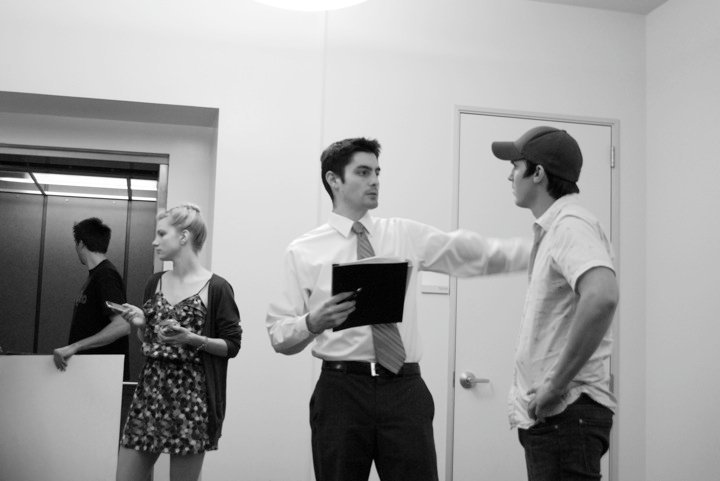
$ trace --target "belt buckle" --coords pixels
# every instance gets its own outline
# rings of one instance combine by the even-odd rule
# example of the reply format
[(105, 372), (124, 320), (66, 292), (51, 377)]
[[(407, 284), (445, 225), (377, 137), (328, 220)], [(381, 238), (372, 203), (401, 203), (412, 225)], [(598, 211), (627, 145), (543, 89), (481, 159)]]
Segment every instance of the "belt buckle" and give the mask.
[(370, 373), (372, 377), (377, 377), (380, 375), (377, 371), (376, 369), (377, 363), (375, 362), (370, 362)]

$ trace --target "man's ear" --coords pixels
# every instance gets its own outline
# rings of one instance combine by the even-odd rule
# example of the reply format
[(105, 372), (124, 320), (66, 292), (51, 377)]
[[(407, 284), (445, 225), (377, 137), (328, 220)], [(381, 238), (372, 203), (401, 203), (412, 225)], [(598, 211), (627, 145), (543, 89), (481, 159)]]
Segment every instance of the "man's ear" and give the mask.
[(342, 181), (337, 174), (336, 174), (332, 171), (327, 171), (325, 175), (325, 178), (328, 183), (331, 187), (332, 188), (336, 188), (338, 184), (342, 182)]
[(543, 180), (547, 178), (546, 173), (543, 166), (539, 165), (536, 165), (535, 170), (532, 177), (534, 183), (538, 184), (542, 182)]

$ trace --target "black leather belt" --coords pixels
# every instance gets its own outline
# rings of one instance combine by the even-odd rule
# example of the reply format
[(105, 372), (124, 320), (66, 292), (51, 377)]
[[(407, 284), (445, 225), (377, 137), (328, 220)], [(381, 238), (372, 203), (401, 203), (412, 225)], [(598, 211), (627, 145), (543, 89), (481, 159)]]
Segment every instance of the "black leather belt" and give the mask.
[(352, 361), (330, 361), (324, 360), (322, 366), (322, 370), (341, 372), (349, 374), (356, 374), (376, 377), (380, 376), (385, 377), (396, 377), (416, 375), (420, 375), (420, 367), (418, 363), (405, 363), (396, 375), (382, 366), (374, 362)]

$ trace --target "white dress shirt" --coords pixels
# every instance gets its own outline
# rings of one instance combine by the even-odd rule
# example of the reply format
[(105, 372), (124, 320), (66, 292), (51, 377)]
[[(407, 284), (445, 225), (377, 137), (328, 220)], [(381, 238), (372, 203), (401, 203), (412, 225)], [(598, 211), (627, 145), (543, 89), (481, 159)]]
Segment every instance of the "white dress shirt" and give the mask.
[[(334, 332), (329, 328), (316, 336), (308, 331), (306, 320), (308, 313), (331, 296), (331, 280), (332, 264), (357, 260), (357, 238), (351, 229), (353, 220), (332, 212), (327, 223), (294, 240), (287, 248), (282, 292), (276, 301), (270, 304), (266, 320), (266, 325), (274, 350), (286, 354), (293, 354), (301, 351), (314, 341), (313, 355), (324, 360), (342, 360), (375, 361), (371, 326), (363, 326)], [(522, 270), (527, 268), (531, 244), (529, 240), (517, 238), (503, 240), (486, 238), (472, 232), (460, 230), (447, 233), (430, 226), (406, 219), (392, 218), (374, 218), (367, 214), (359, 221), (365, 226), (376, 257), (399, 257), (409, 260), (413, 267), (407, 290), (402, 321), (398, 325), (407, 355), (406, 362), (418, 362), (421, 357), (416, 311), (416, 287), (418, 271), (426, 270), (464, 277)]]
[[(524, 308), (519, 340), (516, 351), (514, 381), (509, 397), (509, 418), (512, 427), (529, 428), (536, 422), (528, 416), (527, 408), (530, 398), (526, 391), (552, 376), (554, 368), (567, 341), (577, 302), (576, 285), (581, 276), (594, 267), (605, 267), (614, 271), (612, 247), (599, 222), (592, 214), (578, 204), (578, 196), (573, 194), (564, 196), (554, 202), (546, 212), (536, 220), (533, 226), (535, 237), (529, 272), (529, 284)], [(583, 393), (587, 393), (596, 401), (613, 410), (616, 406), (615, 398), (610, 391), (609, 361), (612, 350), (612, 333), (609, 329), (595, 352), (571, 382), (569, 390), (555, 414), (560, 413)]]

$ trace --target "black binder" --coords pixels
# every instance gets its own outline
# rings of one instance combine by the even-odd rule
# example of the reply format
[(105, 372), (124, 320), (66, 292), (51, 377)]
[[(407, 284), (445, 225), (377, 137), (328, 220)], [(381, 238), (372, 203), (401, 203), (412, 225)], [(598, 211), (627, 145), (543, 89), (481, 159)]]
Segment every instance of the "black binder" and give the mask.
[(407, 287), (411, 271), (411, 264), (406, 259), (367, 258), (360, 261), (342, 264), (334, 264), (332, 272), (332, 295), (360, 289), (356, 299), (356, 308), (342, 324), (334, 328), (333, 332), (364, 325), (402, 322), (404, 304)]

